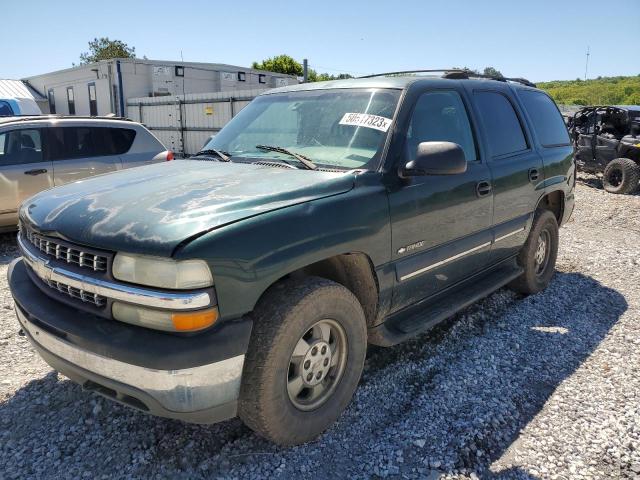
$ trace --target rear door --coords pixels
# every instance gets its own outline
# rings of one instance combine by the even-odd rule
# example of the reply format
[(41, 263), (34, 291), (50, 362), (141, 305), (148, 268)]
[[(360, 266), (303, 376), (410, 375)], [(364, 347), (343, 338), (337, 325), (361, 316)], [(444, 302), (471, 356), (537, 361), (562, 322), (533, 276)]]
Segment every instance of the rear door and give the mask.
[(518, 96), (523, 107), (524, 112), (530, 126), (529, 130), (534, 134), (537, 149), (542, 158), (545, 172), (545, 189), (561, 183), (570, 183), (575, 181), (574, 149), (565, 124), (555, 103), (547, 94), (539, 90), (525, 89), (518, 89)]
[(489, 159), (489, 167), (491, 171), (494, 200), (493, 222), (494, 240), (491, 257), (492, 264), (516, 253), (526, 239), (528, 222), (544, 187), (544, 171), (542, 158), (533, 147), (532, 141), (527, 134), (523, 118), (508, 86), (492, 89), (473, 89), (472, 94), (474, 107), (479, 117)]
[(51, 162), (47, 161), (43, 149), (42, 130), (37, 128), (23, 128), (19, 129), (0, 131), (0, 227), (17, 225), (17, 211), (21, 203), (30, 196), (53, 186), (53, 179)]
[(64, 126), (47, 129), (48, 143), (50, 147), (50, 158), (53, 162), (54, 182), (56, 186), (76, 181), (88, 177), (118, 170), (122, 168), (122, 162), (115, 150), (111, 138), (108, 134), (108, 128), (87, 126)]

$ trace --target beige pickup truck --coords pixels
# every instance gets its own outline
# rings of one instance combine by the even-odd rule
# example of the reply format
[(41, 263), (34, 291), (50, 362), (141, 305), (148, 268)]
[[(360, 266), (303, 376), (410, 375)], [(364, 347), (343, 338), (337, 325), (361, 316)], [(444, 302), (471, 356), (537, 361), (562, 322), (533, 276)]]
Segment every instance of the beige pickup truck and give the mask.
[(43, 190), (92, 176), (132, 167), (173, 159), (173, 153), (167, 150), (157, 138), (141, 124), (122, 119), (90, 117), (35, 116), (31, 117), (0, 117), (0, 231), (8, 231), (17, 229), (17, 212), (20, 204), (27, 198)]

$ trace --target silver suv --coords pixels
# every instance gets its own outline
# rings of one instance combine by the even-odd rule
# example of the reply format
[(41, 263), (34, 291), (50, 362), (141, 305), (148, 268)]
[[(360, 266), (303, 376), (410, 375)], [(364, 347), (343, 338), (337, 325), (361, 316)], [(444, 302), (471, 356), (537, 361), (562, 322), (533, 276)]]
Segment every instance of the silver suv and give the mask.
[(167, 150), (157, 138), (142, 125), (125, 119), (86, 117), (35, 116), (31, 117), (0, 117), (0, 231), (15, 230), (17, 225), (17, 210), (23, 200), (43, 190), (82, 179), (86, 177), (132, 167), (173, 159), (173, 153)]

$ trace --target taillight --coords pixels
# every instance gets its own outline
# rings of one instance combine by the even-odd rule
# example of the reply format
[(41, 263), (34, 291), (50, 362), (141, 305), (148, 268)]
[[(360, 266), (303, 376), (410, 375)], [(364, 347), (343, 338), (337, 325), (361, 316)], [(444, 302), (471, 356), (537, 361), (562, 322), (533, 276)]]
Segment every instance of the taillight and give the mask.
[(170, 151), (167, 151), (166, 161), (171, 161), (175, 159), (173, 151), (169, 150)]

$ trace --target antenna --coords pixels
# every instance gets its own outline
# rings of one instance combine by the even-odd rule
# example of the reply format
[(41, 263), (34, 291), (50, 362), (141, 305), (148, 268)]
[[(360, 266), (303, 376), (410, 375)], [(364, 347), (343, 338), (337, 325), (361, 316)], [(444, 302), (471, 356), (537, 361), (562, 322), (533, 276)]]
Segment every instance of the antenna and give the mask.
[(590, 48), (589, 46), (587, 48), (586, 57), (585, 72), (584, 79), (586, 82), (587, 78), (588, 68), (590, 53)]

